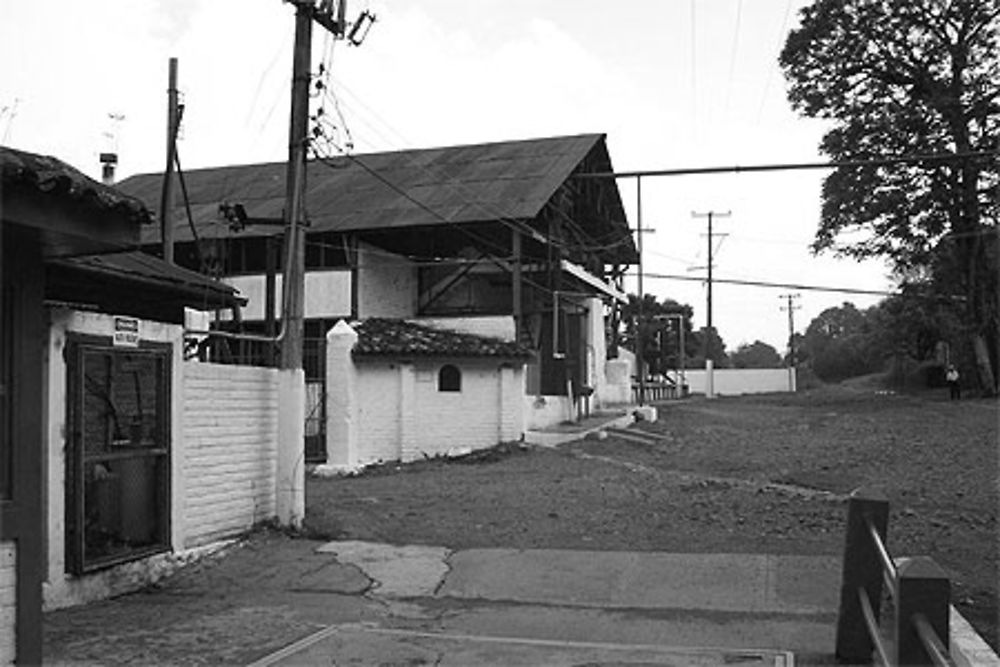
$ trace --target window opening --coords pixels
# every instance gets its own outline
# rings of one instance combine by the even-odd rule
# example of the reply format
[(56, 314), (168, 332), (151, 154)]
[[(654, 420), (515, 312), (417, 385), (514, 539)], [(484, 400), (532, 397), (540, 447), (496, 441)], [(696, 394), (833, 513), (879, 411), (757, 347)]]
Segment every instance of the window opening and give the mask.
[(15, 334), (14, 325), (13, 297), (9, 282), (0, 269), (0, 500), (8, 500), (12, 498), (13, 464), (14, 466), (13, 451), (12, 415), (13, 393), (12, 388), (14, 359), (13, 340)]
[(456, 366), (448, 364), (442, 367), (439, 372), (438, 379), (438, 390), (441, 392), (461, 392), (461, 372)]

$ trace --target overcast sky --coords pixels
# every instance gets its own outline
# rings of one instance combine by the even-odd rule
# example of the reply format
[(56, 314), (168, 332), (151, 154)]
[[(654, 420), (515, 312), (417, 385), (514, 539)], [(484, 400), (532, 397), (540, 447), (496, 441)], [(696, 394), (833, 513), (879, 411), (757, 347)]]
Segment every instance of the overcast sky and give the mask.
[[(426, 0), (350, 0), (348, 18), (368, 9), (378, 17), (363, 46), (329, 45), (317, 25), (313, 66), (331, 61), (330, 80), (343, 120), (333, 114), (341, 146), (352, 140), (356, 153), (592, 132), (606, 132), (613, 165), (618, 171), (817, 160), (823, 123), (799, 118), (789, 110), (777, 57), (789, 29), (795, 25), (802, 0)], [(163, 169), (168, 58), (179, 58), (179, 83), (186, 109), (180, 154), (184, 168), (286, 159), (294, 7), (277, 0), (51, 0), (47, 2), (4, 2), (0, 7), (0, 143), (61, 158), (97, 178), (99, 152), (118, 150), (120, 177)], [(882, 290), (890, 288), (884, 265), (812, 256), (807, 249), (818, 220), (822, 171), (643, 179), (642, 225), (656, 231), (644, 236), (644, 268), (648, 275), (703, 276), (707, 253), (706, 223), (691, 212), (732, 212), (715, 224), (715, 278)], [(794, 290), (718, 284), (714, 288), (714, 322), (730, 350), (759, 338), (784, 351), (789, 328), (779, 297)], [(704, 284), (649, 277), (644, 291), (694, 306), (696, 328), (705, 323), (706, 305)], [(863, 308), (878, 301), (877, 297), (800, 290), (795, 328), (800, 331), (822, 310), (848, 300)], [(619, 182), (631, 225), (636, 223), (635, 182)]]

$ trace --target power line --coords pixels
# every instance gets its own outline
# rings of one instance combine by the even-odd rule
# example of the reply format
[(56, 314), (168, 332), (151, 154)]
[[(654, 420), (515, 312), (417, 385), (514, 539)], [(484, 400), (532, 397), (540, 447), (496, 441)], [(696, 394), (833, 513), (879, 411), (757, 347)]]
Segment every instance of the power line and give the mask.
[(727, 118), (730, 105), (736, 62), (736, 58), (738, 50), (742, 15), (743, 0), (737, 0), (737, 4), (735, 26), (732, 41), (727, 85), (723, 116)]
[[(729, 279), (714, 277), (712, 281), (720, 283), (747, 286), (816, 291), (834, 292), (856, 294), (880, 296), (902, 296), (903, 294), (897, 291), (871, 290), (857, 288), (813, 285), (749, 280)], [(706, 277), (689, 276), (673, 274), (653, 273), (647, 273), (643, 275), (648, 278), (701, 282), (706, 282)]]
[[(767, 99), (775, 67), (773, 66), (767, 69), (767, 76), (762, 90), (761, 101), (758, 107), (755, 124), (759, 125)], [(785, 31), (791, 11), (792, 4), (792, 0), (787, 0), (781, 25), (779, 32), (779, 45), (778, 49), (779, 55), (782, 47), (780, 40), (784, 39), (786, 33)]]
[(575, 178), (585, 179), (602, 178), (632, 178), (656, 176), (672, 176), (705, 174), (746, 173), (776, 171), (823, 169), (834, 169), (850, 167), (881, 166), (927, 162), (941, 162), (983, 159), (1000, 156), (1000, 149), (991, 151), (936, 154), (920, 154), (849, 160), (820, 162), (760, 164), (648, 170), (621, 172), (595, 172), (575, 174)]

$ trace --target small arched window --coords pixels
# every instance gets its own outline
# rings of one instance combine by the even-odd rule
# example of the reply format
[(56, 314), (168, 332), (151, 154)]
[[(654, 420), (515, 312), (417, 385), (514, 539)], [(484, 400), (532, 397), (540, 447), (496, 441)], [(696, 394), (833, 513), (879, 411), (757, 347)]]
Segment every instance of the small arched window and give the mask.
[(455, 365), (443, 365), (438, 374), (438, 390), (441, 392), (461, 392), (461, 372)]

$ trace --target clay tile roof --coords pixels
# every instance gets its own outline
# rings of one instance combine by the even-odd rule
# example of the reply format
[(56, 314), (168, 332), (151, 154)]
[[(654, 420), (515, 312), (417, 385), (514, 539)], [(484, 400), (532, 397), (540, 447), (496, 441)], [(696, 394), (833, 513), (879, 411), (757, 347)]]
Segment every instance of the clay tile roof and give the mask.
[(514, 358), (527, 359), (533, 352), (527, 347), (518, 343), (476, 335), (436, 329), (403, 320), (374, 318), (351, 323), (359, 338), (352, 351), (355, 357), (394, 356), (439, 357), (490, 357), (510, 359)]
[(94, 180), (68, 164), (54, 157), (36, 154), (0, 145), (0, 191), (4, 187), (20, 187), (39, 192), (58, 196), (96, 210), (114, 212), (137, 224), (151, 223), (152, 216), (142, 201), (119, 190)]

